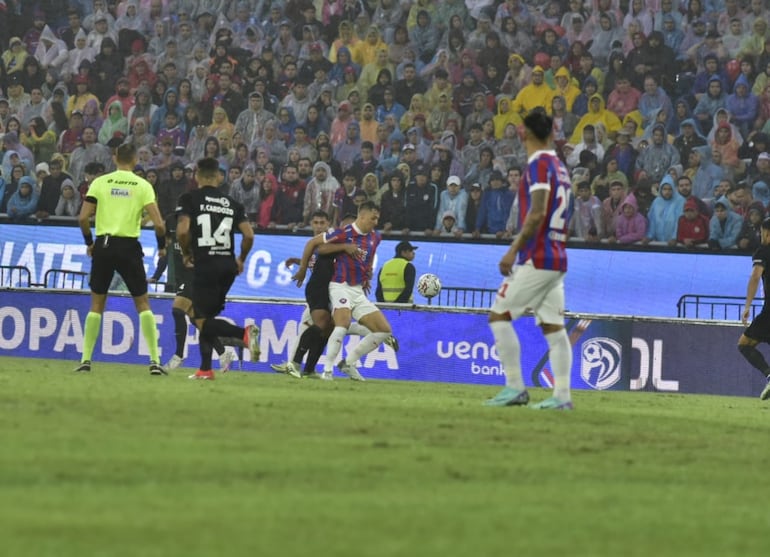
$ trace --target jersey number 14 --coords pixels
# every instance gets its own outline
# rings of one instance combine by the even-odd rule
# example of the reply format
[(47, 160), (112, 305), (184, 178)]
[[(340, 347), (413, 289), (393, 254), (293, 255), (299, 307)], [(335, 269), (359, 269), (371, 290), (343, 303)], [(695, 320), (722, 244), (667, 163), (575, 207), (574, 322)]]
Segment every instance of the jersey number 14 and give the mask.
[(212, 247), (216, 246), (225, 249), (231, 248), (231, 234), (233, 221), (233, 217), (223, 217), (215, 231), (212, 232), (211, 214), (204, 213), (197, 216), (197, 222), (200, 233), (197, 242), (199, 247)]

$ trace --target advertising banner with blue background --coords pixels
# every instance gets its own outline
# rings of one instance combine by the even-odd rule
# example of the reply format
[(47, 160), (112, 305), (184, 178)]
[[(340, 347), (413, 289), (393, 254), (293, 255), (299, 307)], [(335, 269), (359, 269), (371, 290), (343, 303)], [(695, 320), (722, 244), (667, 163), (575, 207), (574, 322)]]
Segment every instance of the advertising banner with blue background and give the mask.
[[(743, 361), (734, 346), (741, 330), (737, 323), (691, 323), (678, 320), (632, 320), (583, 315), (568, 317), (566, 322), (574, 352), (572, 382), (574, 389), (627, 390), (757, 396), (764, 384), (761, 375)], [(457, 312), (447, 308), (384, 309), (401, 346), (398, 354), (385, 345), (362, 359), (360, 370), (366, 378), (501, 385), (505, 382), (484, 311)], [(88, 294), (29, 290), (7, 291), (0, 292), (0, 355), (78, 361), (82, 345), (83, 325), (90, 303)], [(304, 307), (298, 303), (257, 300), (231, 300), (223, 315), (240, 324), (257, 323), (262, 330), (260, 362), (243, 362), (244, 371), (270, 372), (269, 364), (286, 361)], [(110, 296), (94, 358), (94, 371), (109, 367), (110, 362), (147, 364), (148, 357), (131, 297), (121, 295)], [(515, 323), (522, 347), (522, 364), (525, 380), (530, 385), (548, 387), (553, 384), (546, 344), (533, 318), (523, 318)], [(173, 353), (174, 337), (170, 295), (151, 299), (160, 334), (163, 362)], [(195, 331), (189, 327), (187, 366), (194, 369), (199, 361)], [(344, 348), (349, 351), (361, 338), (349, 335)]]
[[(684, 293), (743, 297), (751, 263), (750, 257), (687, 252), (675, 253), (589, 249), (569, 250), (569, 270), (565, 281), (567, 309), (576, 313), (589, 313), (668, 317), (677, 316), (677, 302)], [(79, 229), (75, 227), (1, 224), (0, 229), (0, 265), (21, 265), (30, 269), (33, 283), (41, 283), (47, 270), (53, 268), (88, 272), (90, 265)], [(420, 242), (418, 238), (410, 240), (419, 247), (414, 262), (418, 275), (429, 272), (438, 275), (444, 286), (495, 289), (501, 284), (496, 264), (507, 248), (502, 245), (472, 244), (457, 242)], [(283, 265), (286, 258), (300, 256), (309, 236), (258, 235), (242, 275), (238, 277), (230, 293), (237, 297), (301, 298), (304, 294), (290, 280), (292, 272)], [(144, 231), (142, 236), (147, 271), (152, 274), (156, 267), (156, 243), (152, 232)], [(381, 265), (393, 256), (398, 239), (385, 239), (379, 248), (375, 262), (375, 278)], [(422, 304), (427, 301), (415, 293), (415, 301)]]

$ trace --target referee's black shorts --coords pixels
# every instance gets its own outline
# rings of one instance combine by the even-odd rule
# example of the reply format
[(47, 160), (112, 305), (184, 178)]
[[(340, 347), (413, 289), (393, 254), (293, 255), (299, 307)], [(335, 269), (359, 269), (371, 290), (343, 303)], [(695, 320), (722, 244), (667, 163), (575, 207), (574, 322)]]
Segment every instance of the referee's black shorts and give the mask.
[(238, 273), (238, 268), (234, 258), (223, 256), (208, 259), (204, 264), (197, 262), (195, 268), (193, 286), (192, 299), (195, 318), (213, 318), (220, 314), (225, 306), (226, 297)]
[(761, 342), (770, 343), (770, 310), (765, 306), (762, 310), (753, 320), (744, 332), (744, 335), (749, 338)]
[(98, 236), (94, 242), (92, 257), (92, 266), (89, 284), (93, 293), (103, 295), (107, 294), (115, 272), (121, 276), (133, 298), (147, 293), (147, 279), (143, 261), (144, 255), (138, 238), (114, 237)]
[(305, 295), (308, 306), (311, 311), (321, 309), (329, 311), (330, 307), (329, 288), (329, 283), (325, 281), (314, 281), (312, 275), (311, 278), (306, 285), (305, 290)]

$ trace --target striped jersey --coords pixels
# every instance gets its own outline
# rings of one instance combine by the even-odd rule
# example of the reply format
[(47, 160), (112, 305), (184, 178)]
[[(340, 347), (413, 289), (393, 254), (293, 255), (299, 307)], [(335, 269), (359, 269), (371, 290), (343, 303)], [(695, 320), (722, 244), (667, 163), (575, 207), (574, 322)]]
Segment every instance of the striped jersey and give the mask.
[(334, 273), (332, 281), (338, 283), (346, 282), (350, 285), (361, 285), (370, 281), (375, 252), (381, 240), (381, 234), (375, 231), (364, 234), (353, 223), (342, 228), (327, 232), (325, 236), (325, 243), (348, 243), (355, 244), (365, 254), (360, 259), (344, 253), (338, 253), (335, 260)]
[(519, 222), (523, 223), (531, 205), (531, 193), (540, 190), (548, 190), (545, 219), (535, 234), (520, 250), (517, 263), (522, 264), (530, 260), (536, 269), (555, 270), (565, 272), (567, 268), (566, 242), (568, 237), (568, 226), (572, 209), (571, 196), (571, 184), (567, 169), (553, 150), (542, 150), (534, 153), (529, 157), (526, 171), (520, 182), (519, 193)]

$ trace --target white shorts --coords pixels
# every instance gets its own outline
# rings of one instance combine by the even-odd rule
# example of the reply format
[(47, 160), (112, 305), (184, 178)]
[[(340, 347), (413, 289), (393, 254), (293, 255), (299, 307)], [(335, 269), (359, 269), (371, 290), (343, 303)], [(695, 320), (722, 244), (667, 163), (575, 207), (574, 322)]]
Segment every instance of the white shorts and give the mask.
[(512, 320), (518, 318), (528, 310), (532, 310), (536, 317), (537, 324), (563, 325), (565, 308), (564, 281), (565, 273), (560, 271), (536, 269), (530, 260), (523, 265), (515, 267), (511, 275), (503, 280), (491, 309), (495, 313), (504, 314), (508, 313)]
[(331, 282), (329, 286), (329, 295), (332, 307), (332, 311), (343, 308), (351, 310), (353, 319), (359, 322), (361, 318), (371, 313), (379, 311), (379, 308), (372, 302), (367, 297), (360, 285), (352, 286), (347, 283), (341, 283)]

